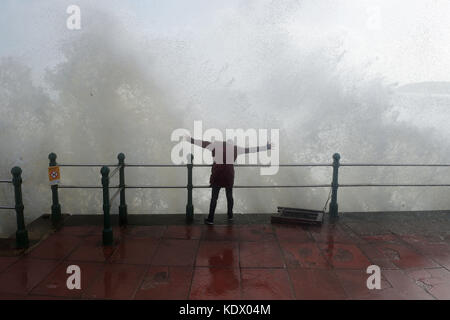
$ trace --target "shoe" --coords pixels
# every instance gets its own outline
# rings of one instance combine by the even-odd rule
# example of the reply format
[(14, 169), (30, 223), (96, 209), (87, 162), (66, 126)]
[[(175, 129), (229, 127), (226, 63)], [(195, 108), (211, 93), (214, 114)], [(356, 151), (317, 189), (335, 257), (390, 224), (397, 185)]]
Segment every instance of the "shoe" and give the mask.
[(214, 225), (214, 222), (210, 220), (209, 221), (206, 217), (204, 220), (204, 223), (207, 225)]
[(233, 221), (233, 215), (228, 215), (227, 219), (228, 219), (229, 222)]

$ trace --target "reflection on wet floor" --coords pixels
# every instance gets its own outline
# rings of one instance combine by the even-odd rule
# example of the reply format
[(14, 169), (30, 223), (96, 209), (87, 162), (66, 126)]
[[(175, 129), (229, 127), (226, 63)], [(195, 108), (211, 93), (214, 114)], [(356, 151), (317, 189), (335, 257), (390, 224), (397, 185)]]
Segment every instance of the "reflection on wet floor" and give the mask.
[[(226, 291), (231, 290), (231, 291), (239, 288), (239, 280), (236, 274), (232, 272), (231, 277), (227, 278), (222, 277), (221, 274), (220, 269), (212, 267), (208, 268), (211, 278), (210, 286), (206, 287), (207, 294), (212, 297), (217, 296), (222, 296)], [(225, 265), (233, 265), (234, 263), (232, 249), (224, 249), (220, 254), (212, 256), (208, 259), (210, 266)]]
[[(409, 229), (403, 230), (394, 216), (376, 221), (359, 216), (353, 219), (345, 217), (334, 223), (327, 221), (321, 226), (300, 226), (274, 225), (265, 223), (205, 226), (201, 225), (188, 225), (131, 226), (114, 229), (115, 241), (113, 246), (103, 247), (101, 243), (101, 227), (85, 226), (64, 226), (22, 256), (0, 256), (0, 299), (55, 299), (59, 298), (82, 299), (450, 299), (450, 218), (442, 216), (438, 219), (419, 219), (412, 217), (408, 222)], [(382, 290), (370, 290), (366, 287), (367, 267), (373, 264), (380, 266), (382, 273)], [(67, 290), (67, 267), (72, 264), (79, 265), (82, 271), (82, 290)], [(378, 225), (372, 229), (368, 227), (374, 223)], [(412, 224), (415, 231), (410, 233)]]

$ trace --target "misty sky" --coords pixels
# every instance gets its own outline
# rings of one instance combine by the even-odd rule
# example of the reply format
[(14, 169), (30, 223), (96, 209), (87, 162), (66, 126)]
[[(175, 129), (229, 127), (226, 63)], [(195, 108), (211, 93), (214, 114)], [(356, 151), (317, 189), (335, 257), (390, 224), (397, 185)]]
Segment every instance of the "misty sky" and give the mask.
[(301, 42), (305, 39), (295, 36), (309, 30), (312, 35), (319, 33), (329, 33), (332, 38), (335, 33), (344, 37), (347, 54), (358, 64), (370, 61), (372, 70), (379, 73), (390, 81), (403, 83), (425, 81), (450, 81), (450, 0), (355, 0), (339, 1), (333, 0), (293, 1), (243, 0), (192, 0), (188, 1), (176, 0), (100, 0), (96, 1), (32, 0), (2, 0), (0, 4), (0, 56), (18, 56), (37, 72), (43, 71), (46, 66), (50, 66), (58, 61), (58, 43), (71, 35), (65, 28), (66, 9), (69, 4), (78, 4), (82, 11), (82, 26), (89, 26), (89, 19), (95, 19), (96, 14), (88, 14), (95, 8), (111, 12), (144, 36), (159, 38), (189, 39), (190, 35), (199, 35), (217, 32), (218, 22), (225, 16), (235, 15), (243, 19), (262, 10), (272, 10), (274, 14), (260, 23), (277, 23), (290, 35), (293, 41)]

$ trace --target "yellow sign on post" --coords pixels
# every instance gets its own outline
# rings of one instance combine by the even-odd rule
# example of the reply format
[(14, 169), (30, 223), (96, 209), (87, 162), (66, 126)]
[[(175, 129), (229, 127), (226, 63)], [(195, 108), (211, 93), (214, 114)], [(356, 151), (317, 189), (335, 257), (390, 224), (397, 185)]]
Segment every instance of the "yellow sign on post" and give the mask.
[(59, 184), (60, 180), (60, 170), (59, 166), (50, 166), (48, 169), (48, 174), (50, 185), (54, 185)]

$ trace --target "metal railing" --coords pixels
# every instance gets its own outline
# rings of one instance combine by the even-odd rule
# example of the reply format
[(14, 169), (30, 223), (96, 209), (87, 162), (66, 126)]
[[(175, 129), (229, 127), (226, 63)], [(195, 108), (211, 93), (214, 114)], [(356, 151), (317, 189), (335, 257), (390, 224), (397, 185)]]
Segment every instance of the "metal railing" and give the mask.
[(15, 167), (11, 169), (12, 180), (0, 180), (0, 184), (11, 184), (14, 186), (14, 190), (15, 206), (0, 206), (0, 209), (9, 210), (15, 210), (16, 212), (17, 227), (16, 236), (16, 244), (17, 248), (28, 248), (29, 244), (28, 233), (25, 226), (24, 213), (24, 207), (22, 197), (22, 176), (21, 178), (22, 170), (20, 167)]
[[(119, 225), (127, 225), (127, 218), (126, 189), (187, 189), (186, 218), (188, 222), (192, 221), (194, 217), (194, 209), (192, 197), (193, 189), (206, 188), (210, 188), (210, 185), (193, 185), (192, 179), (193, 167), (211, 167), (211, 165), (202, 164), (196, 165), (193, 164), (193, 157), (191, 154), (187, 165), (165, 164), (141, 164), (125, 163), (125, 155), (121, 152), (118, 156), (118, 164), (105, 165), (101, 164), (61, 164), (60, 167), (101, 167), (101, 186), (82, 186), (54, 185), (51, 187), (52, 191), (52, 221), (58, 221), (61, 217), (61, 207), (59, 203), (58, 192), (58, 188), (95, 188), (103, 190), (103, 205), (104, 219), (103, 242), (106, 246), (112, 244), (113, 238), (110, 215), (111, 202), (120, 194), (119, 209)], [(329, 213), (331, 217), (338, 218), (338, 188), (345, 187), (450, 187), (450, 184), (398, 184), (376, 183), (339, 184), (339, 167), (450, 167), (450, 164), (384, 164), (340, 163), (340, 154), (333, 154), (333, 163), (280, 164), (279, 167), (332, 167), (332, 173), (331, 184), (277, 185), (236, 185), (232, 188), (331, 188), (331, 194), (325, 205), (324, 212), (330, 198), (329, 209)], [(187, 185), (125, 185), (125, 167), (136, 167), (157, 168), (161, 167), (178, 168), (187, 168)], [(117, 173), (119, 173), (119, 185), (115, 186), (110, 186), (110, 178)], [(263, 167), (270, 165), (252, 164), (236, 164), (235, 167)], [(56, 154), (52, 153), (49, 156), (50, 162), (50, 166), (56, 166)], [(111, 198), (108, 192), (111, 188), (117, 189)], [(110, 171), (110, 167), (114, 167), (114, 171)]]

